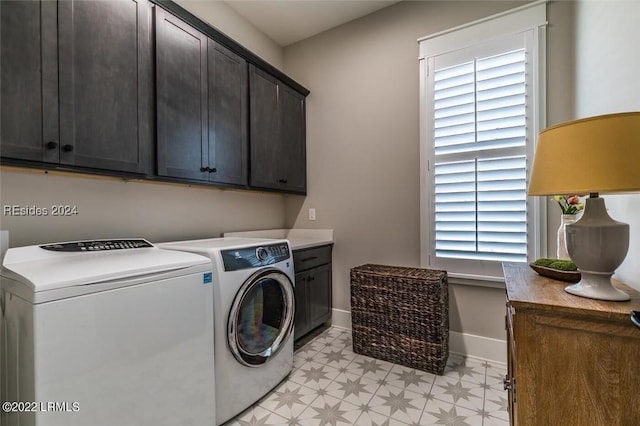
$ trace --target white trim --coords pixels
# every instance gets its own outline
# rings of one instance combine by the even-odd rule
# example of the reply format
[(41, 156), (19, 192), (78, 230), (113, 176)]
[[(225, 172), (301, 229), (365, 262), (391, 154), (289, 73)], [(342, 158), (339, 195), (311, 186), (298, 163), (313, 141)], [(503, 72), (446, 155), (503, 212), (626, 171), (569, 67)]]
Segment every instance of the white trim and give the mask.
[(419, 83), (420, 107), (420, 120), (419, 124), (420, 134), (420, 229), (420, 260), (422, 266), (430, 264), (430, 251), (425, 248), (430, 246), (430, 227), (432, 216), (430, 209), (429, 193), (428, 188), (429, 186), (427, 182), (430, 165), (429, 159), (430, 155), (429, 145), (427, 136), (429, 133), (430, 124), (426, 117), (425, 105), (428, 103), (428, 92), (427, 94), (428, 83), (427, 70), (430, 65), (432, 69), (433, 58), (419, 60), (419, 65), (420, 79)]
[[(517, 33), (528, 29), (547, 25), (546, 14), (546, 6), (547, 0), (542, 0), (531, 3), (446, 30), (437, 33), (422, 37), (417, 40), (420, 46), (420, 59), (444, 53), (491, 39), (495, 37), (497, 32), (502, 34)], [(497, 31), (495, 20), (500, 19)]]
[(506, 340), (497, 339), (452, 331), (449, 331), (449, 348), (450, 352), (470, 357), (484, 360), (493, 363), (506, 364), (507, 360), (507, 344)]
[[(452, 331), (449, 331), (449, 349), (451, 353), (459, 354), (468, 357), (479, 359), (493, 363), (506, 364), (507, 360), (507, 344), (505, 340), (497, 339)], [(338, 309), (332, 309), (332, 326), (348, 330), (352, 330), (351, 316), (351, 312)]]
[(474, 275), (470, 274), (452, 273), (447, 273), (448, 279), (448, 284), (466, 285), (471, 286), (493, 288), (501, 289), (505, 289), (505, 283), (504, 278), (499, 277), (483, 276)]
[[(534, 42), (537, 41), (537, 49), (534, 49), (535, 56), (534, 61), (535, 72), (534, 73), (536, 91), (533, 95), (537, 97), (533, 103), (538, 107), (533, 110), (534, 139), (531, 149), (531, 155), (529, 158), (533, 161), (538, 135), (541, 130), (547, 127), (546, 116), (547, 118), (546, 97), (547, 86), (546, 59), (547, 54), (546, 47), (546, 27), (542, 26), (534, 29)], [(533, 237), (535, 259), (547, 257), (547, 202), (545, 197), (533, 197), (533, 203), (532, 215), (537, 231)], [(527, 177), (527, 188), (530, 175), (530, 168)]]
[[(527, 51), (532, 53), (532, 58), (527, 67), (528, 81), (535, 89), (531, 96), (526, 152), (528, 164), (532, 161), (539, 131), (546, 126), (546, 106), (545, 102), (546, 84), (546, 0), (542, 0), (419, 39), (420, 55), (419, 65), (420, 69), (420, 202), (420, 254), (421, 266), (439, 268), (448, 270), (453, 282), (466, 285), (475, 285), (504, 288), (498, 281), (503, 277), (500, 262), (435, 259), (432, 209), (433, 211), (432, 177), (430, 169), (433, 165), (430, 161), (432, 154), (431, 140), (428, 136), (433, 133), (432, 120), (428, 119), (428, 106), (433, 103), (433, 95), (429, 89), (432, 85), (435, 66), (435, 58), (458, 51), (481, 48), (518, 33), (524, 37), (523, 41)], [(527, 236), (528, 240), (527, 257), (533, 259), (546, 256), (546, 201), (538, 197), (527, 198)], [(526, 178), (528, 183), (530, 171), (529, 165)], [(492, 278), (474, 276), (474, 274), (488, 276)]]
[(352, 328), (351, 317), (351, 313), (352, 312), (333, 308), (332, 311), (332, 316), (331, 325), (335, 327), (351, 330)]

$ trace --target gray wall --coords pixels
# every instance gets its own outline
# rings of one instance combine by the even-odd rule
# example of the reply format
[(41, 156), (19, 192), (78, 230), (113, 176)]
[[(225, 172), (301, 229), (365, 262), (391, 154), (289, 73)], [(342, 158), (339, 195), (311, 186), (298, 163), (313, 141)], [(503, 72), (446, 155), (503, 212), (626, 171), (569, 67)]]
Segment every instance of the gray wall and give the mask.
[[(312, 91), (307, 104), (308, 195), (305, 199), (286, 197), (287, 225), (298, 227), (330, 227), (335, 229), (334, 268), (334, 307), (349, 311), (349, 268), (368, 262), (413, 266), (420, 264), (419, 185), (419, 147), (418, 38), (450, 28), (521, 5), (517, 2), (491, 1), (425, 1), (421, 2), (403, 2), (286, 48), (284, 52), (285, 71)], [(549, 8), (548, 48), (549, 124), (568, 119), (572, 116), (573, 85), (572, 80), (572, 3), (550, 3)], [(499, 289), (451, 285), (451, 330), (504, 340), (504, 291)], [(308, 221), (308, 210), (311, 206), (317, 209), (317, 221)]]
[[(580, 1), (576, 6), (576, 118), (627, 111), (640, 111), (640, 0), (611, 2), (601, 1)], [(605, 197), (609, 213), (613, 218), (630, 224), (630, 248), (626, 259), (619, 269), (616, 276), (624, 282), (640, 289), (640, 195), (611, 195)], [(640, 159), (638, 171), (640, 174)]]
[(284, 210), (282, 196), (256, 192), (136, 182), (119, 179), (99, 179), (77, 175), (37, 172), (11, 172), (3, 170), (0, 174), (0, 199), (2, 205), (35, 206), (48, 209), (53, 205), (68, 205), (77, 206), (77, 215), (68, 217), (45, 216), (41, 217), (26, 216), (22, 217), (0, 216), (0, 229), (9, 230), (10, 247), (49, 242), (82, 239), (129, 237), (143, 237), (155, 242), (195, 238), (218, 237), (225, 231), (261, 228), (278, 228), (284, 225)]
[(249, 22), (243, 17), (237, 13), (223, 1), (201, 0), (173, 0), (178, 4), (204, 21), (210, 24), (217, 29), (262, 58), (278, 69), (282, 69), (283, 63), (283, 51), (281, 47)]

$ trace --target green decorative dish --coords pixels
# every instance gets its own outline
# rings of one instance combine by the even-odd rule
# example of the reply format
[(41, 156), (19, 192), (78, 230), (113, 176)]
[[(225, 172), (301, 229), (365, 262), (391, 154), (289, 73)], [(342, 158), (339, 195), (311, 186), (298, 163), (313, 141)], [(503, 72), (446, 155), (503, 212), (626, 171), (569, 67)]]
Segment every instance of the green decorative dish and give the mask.
[(539, 275), (558, 280), (571, 283), (576, 283), (581, 280), (581, 275), (579, 271), (572, 271), (555, 269), (530, 263), (529, 265), (533, 270), (539, 274)]

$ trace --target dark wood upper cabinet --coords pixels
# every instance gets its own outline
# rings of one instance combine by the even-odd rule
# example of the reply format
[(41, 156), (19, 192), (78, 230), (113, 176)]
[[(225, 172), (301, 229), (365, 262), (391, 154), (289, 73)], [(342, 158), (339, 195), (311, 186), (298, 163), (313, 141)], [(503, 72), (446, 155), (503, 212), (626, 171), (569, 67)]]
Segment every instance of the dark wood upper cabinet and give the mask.
[(151, 4), (145, 0), (103, 1), (58, 1), (59, 82), (60, 104), (60, 163), (122, 172), (145, 173), (149, 170), (152, 135), (152, 121)]
[(0, 50), (1, 54), (0, 65), (1, 85), (0, 92), (0, 154), (7, 158), (58, 163), (59, 159), (58, 104), (57, 16), (57, 6), (55, 2), (18, 1), (9, 1), (1, 0), (0, 5)]
[(151, 4), (145, 0), (108, 2), (100, 1), (63, 0), (59, 1), (2, 1), (0, 5), (2, 36), (1, 64), (2, 125), (1, 154), (4, 159), (43, 162), (138, 174), (147, 173), (150, 164), (152, 111), (151, 69)]
[(208, 106), (209, 153), (208, 164), (211, 181), (222, 183), (247, 186), (248, 180), (248, 103), (248, 76), (247, 63), (244, 59), (210, 39), (208, 45), (208, 87), (209, 91)]
[(161, 9), (156, 10), (156, 64), (157, 84), (158, 174), (163, 176), (236, 185), (247, 185), (247, 65), (244, 59), (215, 42), (180, 19)]
[(250, 182), (251, 187), (275, 189), (298, 193), (305, 193), (306, 189), (305, 113), (305, 97), (281, 82), (273, 76), (251, 65), (250, 70), (250, 154), (251, 161)]
[(280, 118), (278, 103), (278, 80), (269, 74), (250, 65), (250, 161), (251, 165), (250, 176), (250, 185), (254, 187), (272, 188), (277, 189), (280, 185), (277, 180), (282, 179), (278, 165), (278, 156), (281, 148), (280, 139)]
[(156, 71), (158, 175), (164, 176), (208, 181), (209, 174), (207, 169), (208, 147), (207, 88), (207, 37), (181, 20), (157, 7), (155, 11), (156, 35)]
[(281, 132), (282, 153), (281, 162), (282, 174), (286, 180), (283, 187), (287, 190), (302, 193), (306, 192), (306, 122), (305, 97), (301, 94), (282, 83), (280, 92)]
[(135, 175), (153, 179), (215, 184), (304, 194), (306, 190), (305, 103), (306, 89), (263, 60), (171, 1), (157, 0), (94, 1), (90, 0), (0, 0), (0, 159), (3, 164), (82, 171), (110, 175)]

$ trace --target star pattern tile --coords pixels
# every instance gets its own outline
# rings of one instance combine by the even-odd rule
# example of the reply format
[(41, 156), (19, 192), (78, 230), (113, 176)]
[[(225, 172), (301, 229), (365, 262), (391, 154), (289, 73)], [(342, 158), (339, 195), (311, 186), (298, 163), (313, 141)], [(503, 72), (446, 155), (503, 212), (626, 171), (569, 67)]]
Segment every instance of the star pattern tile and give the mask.
[(293, 370), (287, 379), (253, 406), (225, 424), (225, 426), (407, 426), (431, 425), (472, 426), (508, 426), (507, 393), (502, 390), (502, 379), (506, 373), (506, 366), (450, 354), (444, 374), (441, 376), (353, 353), (351, 331), (332, 326), (297, 350), (294, 356)]
[(394, 365), (386, 379), (386, 380), (389, 385), (409, 390), (420, 393), (429, 393), (432, 387), (435, 377), (433, 374), (398, 365)]
[(426, 401), (420, 394), (390, 386), (381, 386), (373, 397), (370, 403), (373, 411), (389, 416), (407, 424), (410, 424), (418, 421), (422, 413)]

